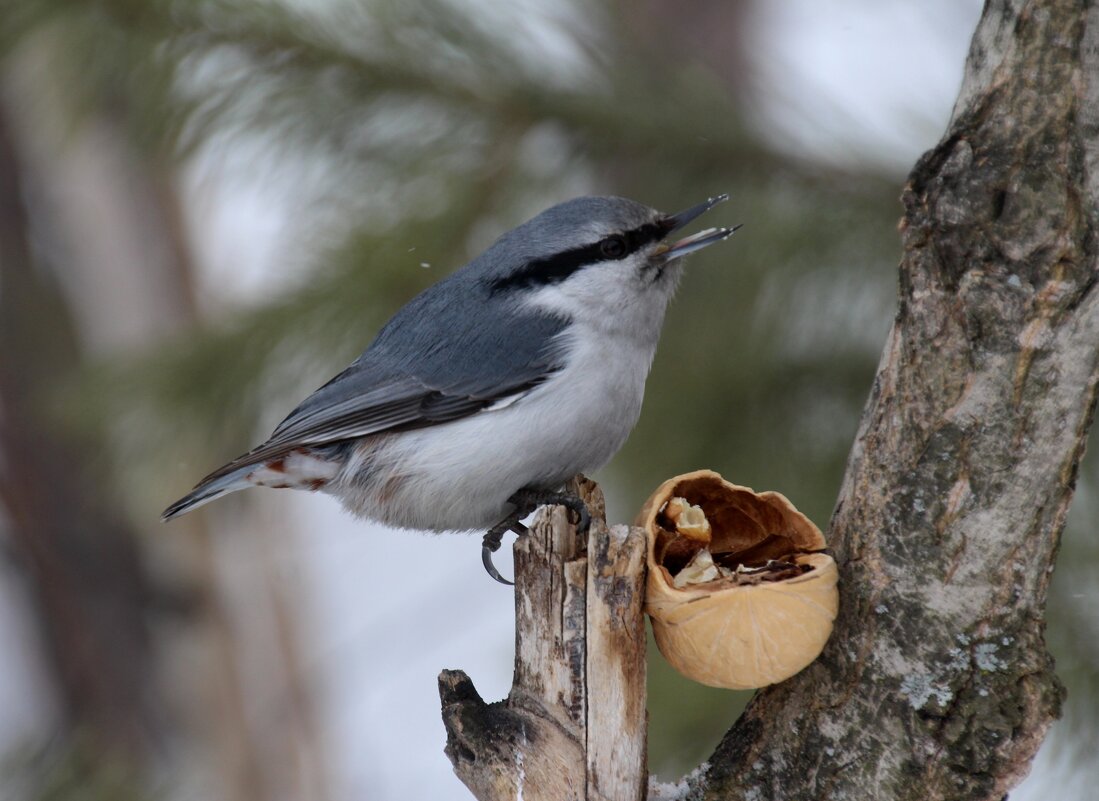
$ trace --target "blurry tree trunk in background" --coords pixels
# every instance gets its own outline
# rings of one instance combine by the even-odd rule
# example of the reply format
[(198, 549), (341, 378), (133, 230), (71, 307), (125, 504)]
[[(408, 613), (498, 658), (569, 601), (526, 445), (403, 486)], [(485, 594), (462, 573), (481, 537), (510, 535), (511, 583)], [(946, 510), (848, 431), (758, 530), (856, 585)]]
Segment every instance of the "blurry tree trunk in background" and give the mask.
[(95, 473), (106, 466), (92, 458), (93, 446), (60, 434), (50, 419), (49, 392), (80, 363), (80, 350), (71, 316), (53, 275), (34, 262), (22, 177), (4, 107), (0, 107), (0, 432), (0, 498), (10, 523), (7, 529), (12, 548), (32, 588), (63, 709), (72, 727), (84, 736), (92, 757), (109, 757), (134, 768), (141, 764), (153, 725), (149, 679), (151, 656), (145, 617), (149, 598), (132, 533), (103, 492), (108, 483)]
[[(306, 703), (289, 604), (268, 571), (273, 560), (248, 558), (264, 569), (232, 576), (234, 595), (225, 591), (226, 572), (204, 519), (196, 516), (169, 532), (151, 515), (147, 526), (161, 536), (142, 545), (114, 495), (113, 467), (103, 443), (78, 442), (73, 430), (57, 426), (51, 402), (62, 385), (95, 359), (148, 346), (196, 320), (193, 266), (176, 189), (174, 161), (156, 159), (129, 140), (124, 97), (98, 98), (73, 127), (69, 109), (51, 106), (43, 97), (87, 103), (43, 88), (55, 76), (43, 52), (24, 57), (8, 86), (8, 107), (22, 110), (2, 131), (2, 234), (0, 245), (0, 502), (13, 520), (12, 539), (29, 587), (73, 728), (93, 747), (90, 756), (121, 752), (138, 771), (149, 752), (150, 705), (166, 742), (189, 742), (185, 775), (232, 801), (278, 801), (300, 797), (326, 799), (322, 761)], [(149, 589), (142, 556), (158, 565), (159, 583), (178, 590), (189, 625), (157, 639), (155, 653), (145, 636), (150, 612), (164, 614), (165, 587)], [(238, 590), (271, 614), (269, 640), (246, 620), (241, 637), (227, 607)], [(278, 659), (264, 652), (251, 659), (285, 668), (246, 682), (241, 665), (254, 649), (263, 649), (276, 640)], [(36, 262), (29, 245), (31, 231), (48, 237), (46, 263)], [(278, 726), (249, 718), (249, 708), (277, 717)], [(272, 548), (269, 530), (251, 539), (256, 548)], [(26, 196), (43, 219), (27, 214)]]
[(1099, 8), (1070, 0), (993, 0), (987, 3), (971, 49), (954, 117), (942, 142), (918, 162), (905, 189), (900, 304), (850, 461), (829, 537), (841, 568), (841, 609), (834, 635), (821, 658), (796, 678), (758, 694), (720, 744), (698, 782), (703, 799), (1001, 799), (1025, 774), (1064, 696), (1043, 638), (1046, 591), (1092, 415), (1099, 367), (1099, 238)]

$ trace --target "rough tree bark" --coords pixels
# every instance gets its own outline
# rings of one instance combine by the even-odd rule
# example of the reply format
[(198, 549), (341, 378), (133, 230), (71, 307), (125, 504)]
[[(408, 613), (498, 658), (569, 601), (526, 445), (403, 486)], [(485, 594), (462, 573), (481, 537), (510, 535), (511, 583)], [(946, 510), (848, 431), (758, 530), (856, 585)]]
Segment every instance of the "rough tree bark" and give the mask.
[[(1099, 295), (1096, 291), (1099, 211), (1099, 8), (1078, 0), (988, 0), (971, 47), (961, 94), (944, 140), (917, 163), (905, 191), (899, 308), (859, 430), (828, 537), (841, 569), (841, 605), (834, 633), (821, 658), (794, 678), (758, 694), (701, 770), (693, 774), (687, 796), (692, 799), (920, 799), (1001, 799), (1025, 774), (1064, 697), (1043, 639), (1045, 597), (1094, 406), (1099, 375)], [(517, 797), (514, 782), (486, 794), (474, 777), (490, 766), (514, 776), (499, 754), (515, 744), (503, 717), (491, 721), (483, 704), (463, 676), (443, 675), (450, 757), (479, 798)], [(585, 798), (582, 792), (559, 792), (555, 798)], [(455, 756), (462, 733), (465, 762)]]
[(719, 746), (694, 791), (704, 799), (999, 799), (1023, 777), (1064, 696), (1043, 639), (1045, 598), (1095, 401), (1099, 344), (1096, 244), (1099, 163), (1099, 8), (1077, 0), (989, 0), (970, 49), (964, 84), (946, 135), (915, 167), (905, 189), (900, 304), (850, 461), (829, 537), (841, 567), (841, 610), (833, 637), (820, 660), (792, 680), (759, 694)]

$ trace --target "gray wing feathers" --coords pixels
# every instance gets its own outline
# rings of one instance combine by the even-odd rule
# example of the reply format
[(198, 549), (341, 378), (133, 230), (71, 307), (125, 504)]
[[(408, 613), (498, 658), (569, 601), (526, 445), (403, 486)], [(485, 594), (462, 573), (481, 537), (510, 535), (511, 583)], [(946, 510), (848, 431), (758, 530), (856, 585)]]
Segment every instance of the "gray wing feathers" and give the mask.
[(271, 442), (309, 437), (309, 442), (327, 442), (413, 424), (429, 424), (470, 414), (500, 398), (537, 383), (559, 368), (563, 345), (559, 337), (566, 324), (561, 319), (519, 309), (512, 298), (493, 298), (486, 284), (469, 278), (467, 267), (413, 299), (382, 330), (364, 354), (338, 376), (308, 398), (277, 427)]
[(492, 297), (486, 284), (473, 280), (464, 268), (412, 300), (384, 327), (370, 347), (353, 364), (302, 402), (275, 430), (269, 441), (212, 474), (203, 481), (214, 479), (244, 464), (255, 463), (284, 454), (299, 446), (323, 444), (392, 430), (432, 425), (476, 413), (500, 399), (530, 389), (561, 367), (565, 344), (560, 335), (567, 324), (563, 319), (520, 310), (512, 299)]
[(303, 443), (329, 441), (344, 428), (355, 430), (372, 426), (380, 431), (415, 419), (418, 405), (426, 390), (422, 383), (412, 379), (387, 376), (380, 370), (371, 370), (369, 366), (357, 363), (355, 367), (346, 370), (311, 396), (275, 429), (270, 442), (295, 439)]
[(459, 396), (445, 394), (417, 381), (402, 380), (359, 395), (354, 394), (356, 385), (372, 376), (367, 372), (357, 376), (348, 377), (333, 385), (328, 400), (338, 393), (349, 395), (329, 405), (315, 407), (300, 414), (296, 413), (278, 427), (267, 445), (295, 444), (318, 444), (367, 435), (403, 427), (437, 423), (475, 412), (492, 402), (495, 397)]

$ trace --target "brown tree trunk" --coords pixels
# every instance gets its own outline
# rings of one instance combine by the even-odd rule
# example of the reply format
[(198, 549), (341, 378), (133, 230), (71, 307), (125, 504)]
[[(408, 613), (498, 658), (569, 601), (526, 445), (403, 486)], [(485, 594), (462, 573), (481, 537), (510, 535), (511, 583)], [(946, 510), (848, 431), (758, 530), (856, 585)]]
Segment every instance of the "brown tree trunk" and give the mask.
[(1099, 300), (1095, 288), (1099, 187), (1099, 8), (1075, 0), (989, 0), (971, 47), (962, 91), (946, 136), (915, 167), (905, 190), (900, 305), (852, 453), (829, 537), (841, 568), (841, 612), (824, 656), (794, 679), (759, 694), (718, 747), (696, 788), (705, 799), (999, 799), (1024, 776), (1064, 696), (1043, 639), (1045, 596), (1094, 405), (1099, 362)]

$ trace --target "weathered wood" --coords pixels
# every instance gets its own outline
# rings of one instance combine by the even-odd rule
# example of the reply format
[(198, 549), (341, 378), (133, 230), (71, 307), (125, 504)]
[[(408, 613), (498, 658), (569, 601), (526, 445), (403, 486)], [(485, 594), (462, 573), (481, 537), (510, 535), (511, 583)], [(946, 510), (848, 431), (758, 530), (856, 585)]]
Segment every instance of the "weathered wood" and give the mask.
[(614, 525), (606, 536), (594, 537), (589, 542), (587, 601), (587, 756), (588, 798), (612, 801), (630, 801), (643, 798), (647, 784), (646, 633), (642, 609), (645, 589), (645, 534), (643, 529)]
[(460, 778), (480, 801), (522, 798), (526, 801), (629, 801), (642, 799), (647, 778), (645, 759), (645, 631), (641, 610), (644, 584), (644, 532), (622, 526), (606, 528), (602, 496), (595, 484), (584, 479), (573, 487), (585, 498), (593, 517), (587, 542), (577, 535), (562, 508), (540, 512), (530, 534), (516, 541), (516, 654), (513, 686), (507, 700), (486, 705), (462, 671), (444, 671), (440, 677), (443, 718), (448, 734), (446, 752)]
[(916, 164), (906, 190), (899, 309), (861, 425), (828, 537), (841, 568), (841, 613), (823, 657), (792, 680), (759, 694), (724, 740), (695, 784), (695, 797), (710, 799), (1001, 799), (1023, 776), (1055, 715), (1063, 694), (1043, 639), (1046, 590), (1095, 403), (1099, 361), (1099, 104), (1099, 8), (1071, 0), (989, 0), (971, 48), (963, 90), (944, 140)]

